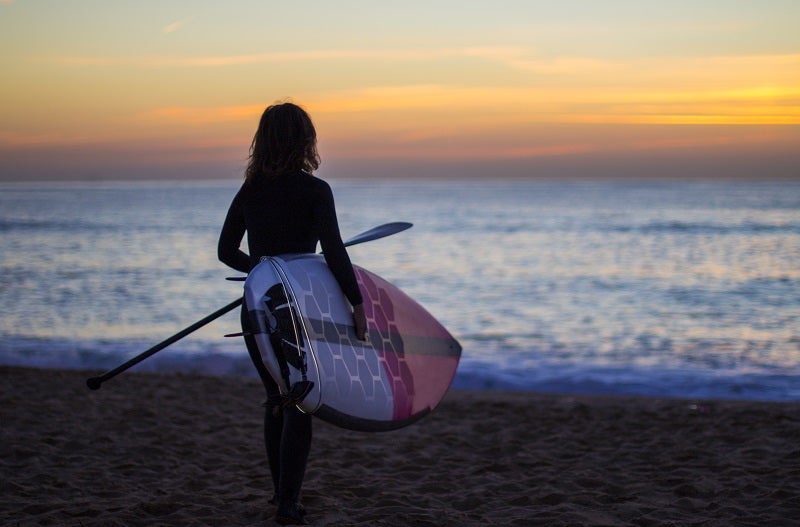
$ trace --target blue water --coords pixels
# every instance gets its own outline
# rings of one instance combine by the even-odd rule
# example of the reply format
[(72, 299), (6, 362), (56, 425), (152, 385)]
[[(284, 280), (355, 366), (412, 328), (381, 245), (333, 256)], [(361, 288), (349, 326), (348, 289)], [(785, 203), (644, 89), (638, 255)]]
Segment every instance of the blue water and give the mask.
[[(416, 225), (408, 232), (350, 248), (352, 260), (397, 284), (434, 313), (462, 344), (465, 352), (454, 385), (460, 388), (533, 390), (555, 392), (783, 400), (800, 400), (800, 182), (427, 182), (333, 181), (343, 237), (347, 238), (382, 222), (409, 221)], [(239, 182), (195, 182), (2, 184), (0, 193), (0, 364), (109, 369), (237, 298), (242, 284), (223, 279), (237, 274), (216, 261), (216, 236)], [(233, 312), (150, 358), (137, 369), (254, 376), (240, 339), (222, 338), (240, 329)]]

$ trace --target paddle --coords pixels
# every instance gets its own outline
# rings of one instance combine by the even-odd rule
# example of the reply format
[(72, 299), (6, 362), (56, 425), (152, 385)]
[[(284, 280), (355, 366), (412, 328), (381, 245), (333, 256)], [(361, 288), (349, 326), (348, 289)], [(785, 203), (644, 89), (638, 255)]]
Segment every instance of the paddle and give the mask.
[(346, 247), (371, 241), (386, 237), (406, 230), (412, 227), (413, 223), (403, 222), (393, 222), (380, 225), (359, 234), (344, 242), (344, 246)]
[[(243, 298), (239, 298), (159, 343), (117, 367), (101, 375), (87, 379), (86, 384), (92, 391), (100, 388), (102, 383), (112, 378), (151, 356), (161, 350), (241, 305)], [(344, 246), (346, 247), (386, 237), (408, 229), (413, 224), (405, 222), (393, 222), (374, 227), (355, 236), (344, 242)]]

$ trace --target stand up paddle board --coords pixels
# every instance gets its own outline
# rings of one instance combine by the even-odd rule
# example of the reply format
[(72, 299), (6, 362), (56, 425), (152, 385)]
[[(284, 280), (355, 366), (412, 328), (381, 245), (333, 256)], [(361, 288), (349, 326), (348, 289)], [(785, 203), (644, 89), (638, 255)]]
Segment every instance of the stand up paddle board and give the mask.
[(244, 300), (263, 362), (284, 394), (297, 392), (299, 387), (311, 388), (297, 405), (302, 411), (313, 414), (338, 426), (354, 430), (377, 431), (397, 429), (417, 421), (438, 405), (452, 382), (461, 354), (461, 346), (445, 328), (426, 310), (398, 288), (370, 271), (354, 265), (354, 270), (362, 293), (367, 320), (367, 341), (356, 339), (351, 307), (321, 254), (297, 254), (266, 258), (250, 272), (244, 284)]

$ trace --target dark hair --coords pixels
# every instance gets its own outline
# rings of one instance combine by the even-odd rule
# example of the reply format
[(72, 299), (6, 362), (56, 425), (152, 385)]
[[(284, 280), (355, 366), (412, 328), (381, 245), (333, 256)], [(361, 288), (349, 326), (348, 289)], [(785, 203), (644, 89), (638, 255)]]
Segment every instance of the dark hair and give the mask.
[(249, 182), (264, 178), (272, 178), (303, 170), (310, 173), (319, 167), (320, 161), (316, 145), (316, 131), (309, 115), (300, 106), (287, 102), (269, 106), (262, 115), (258, 128), (251, 144), (248, 165), (245, 172), (245, 177)]

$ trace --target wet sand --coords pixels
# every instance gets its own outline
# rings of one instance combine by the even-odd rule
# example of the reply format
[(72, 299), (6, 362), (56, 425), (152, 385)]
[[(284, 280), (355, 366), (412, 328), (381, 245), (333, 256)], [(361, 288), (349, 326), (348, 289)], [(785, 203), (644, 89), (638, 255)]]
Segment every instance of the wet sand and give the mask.
[[(556, 395), (498, 392), (452, 391), (436, 411), (418, 423), (400, 431), (375, 434), (345, 431), (316, 419), (312, 451), (303, 496), (310, 524), (324, 526), (482, 526), (487, 525), (598, 526), (800, 526), (800, 404)], [(274, 508), (266, 502), (272, 493), (262, 442), (262, 388), (256, 379), (124, 373), (93, 393), (85, 387), (86, 372), (0, 367), (0, 526), (58, 525), (93, 526), (232, 526), (273, 525)]]

